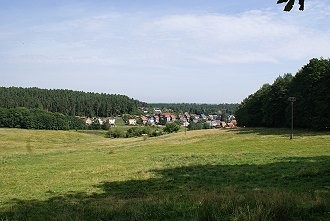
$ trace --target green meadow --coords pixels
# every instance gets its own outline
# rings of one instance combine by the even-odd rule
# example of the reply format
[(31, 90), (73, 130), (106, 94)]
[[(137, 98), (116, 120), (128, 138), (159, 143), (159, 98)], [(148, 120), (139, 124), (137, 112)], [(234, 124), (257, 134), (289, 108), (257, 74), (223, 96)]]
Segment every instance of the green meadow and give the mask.
[(105, 133), (96, 131), (52, 131), (9, 129), (0, 129), (0, 220), (150, 220), (301, 220), (330, 220), (330, 135), (326, 132), (322, 133), (303, 131), (296, 131), (293, 140), (289, 140), (289, 130), (281, 129), (243, 129), (231, 130), (218, 129), (183, 132), (145, 139), (141, 138), (113, 139), (105, 138)]

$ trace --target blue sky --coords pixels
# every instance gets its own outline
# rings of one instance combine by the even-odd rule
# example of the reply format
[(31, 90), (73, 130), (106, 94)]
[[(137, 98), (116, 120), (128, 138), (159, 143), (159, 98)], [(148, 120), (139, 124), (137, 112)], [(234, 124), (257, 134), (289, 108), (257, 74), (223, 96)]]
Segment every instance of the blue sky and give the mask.
[(257, 90), (265, 83), (272, 83), (276, 77), (285, 73), (295, 73), (313, 57), (329, 58), (330, 46), (330, 27), (328, 23), (330, 19), (330, 0), (306, 0), (305, 11), (300, 12), (296, 6), (291, 13), (283, 12), (283, 5), (277, 5), (276, 1), (252, 0), (253, 1), (201, 0), (134, 1), (120, 0), (115, 1), (107, 0), (84, 1), (62, 0), (53, 1), (41, 0), (0, 0), (0, 86), (13, 86), (69, 89), (83, 91), (123, 94), (147, 102), (168, 102), (229, 103), (240, 102), (246, 97)]

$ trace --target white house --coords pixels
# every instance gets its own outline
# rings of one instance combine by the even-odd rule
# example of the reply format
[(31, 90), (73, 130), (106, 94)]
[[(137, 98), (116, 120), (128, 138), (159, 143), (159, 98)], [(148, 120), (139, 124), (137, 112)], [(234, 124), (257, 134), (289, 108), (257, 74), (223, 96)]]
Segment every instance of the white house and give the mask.
[(91, 125), (92, 123), (92, 119), (88, 117), (85, 121), (86, 126), (87, 125)]
[(103, 125), (103, 120), (100, 118), (97, 119), (100, 125)]
[(129, 119), (128, 121), (129, 125), (136, 125), (136, 119)]
[(184, 121), (182, 125), (185, 127), (188, 127), (190, 123), (186, 121)]
[(161, 114), (162, 113), (160, 109), (158, 108), (154, 108), (153, 112), (154, 116), (156, 114)]
[(111, 126), (114, 126), (115, 124), (116, 119), (114, 118), (109, 118), (109, 120), (108, 121)]

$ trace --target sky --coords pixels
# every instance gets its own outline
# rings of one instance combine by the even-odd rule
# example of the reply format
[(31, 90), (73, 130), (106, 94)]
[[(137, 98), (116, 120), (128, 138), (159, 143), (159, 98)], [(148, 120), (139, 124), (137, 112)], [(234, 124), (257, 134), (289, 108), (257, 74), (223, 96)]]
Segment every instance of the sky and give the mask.
[(0, 86), (35, 87), (53, 89), (63, 89), (114, 94), (122, 94), (148, 103), (238, 103), (261, 87), (264, 83), (272, 83), (277, 77), (286, 73), (294, 74), (312, 58), (329, 58), (330, 48), (330, 0), (306, 0), (304, 12), (299, 11), (297, 4), (289, 13), (283, 11), (284, 5), (277, 5), (275, 0), (252, 0), (248, 1), (234, 0), (130, 0), (0, 0)]

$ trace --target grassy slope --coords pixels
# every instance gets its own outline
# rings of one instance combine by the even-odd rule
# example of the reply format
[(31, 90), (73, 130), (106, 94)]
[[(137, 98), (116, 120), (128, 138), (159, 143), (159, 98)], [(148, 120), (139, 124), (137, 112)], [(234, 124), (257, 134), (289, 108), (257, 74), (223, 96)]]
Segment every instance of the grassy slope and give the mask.
[(92, 134), (69, 131), (42, 131), (11, 129), (0, 129), (0, 219), (33, 220), (39, 219), (70, 220), (93, 219), (136, 220), (259, 220), (307, 219), (326, 220), (329, 214), (330, 162), (330, 134), (322, 134), (299, 132), (290, 142), (286, 131), (266, 129), (218, 130), (189, 131), (185, 137), (184, 132), (148, 139), (144, 142), (142, 138), (122, 139), (106, 139), (100, 133)]

